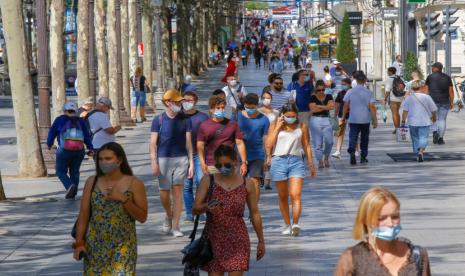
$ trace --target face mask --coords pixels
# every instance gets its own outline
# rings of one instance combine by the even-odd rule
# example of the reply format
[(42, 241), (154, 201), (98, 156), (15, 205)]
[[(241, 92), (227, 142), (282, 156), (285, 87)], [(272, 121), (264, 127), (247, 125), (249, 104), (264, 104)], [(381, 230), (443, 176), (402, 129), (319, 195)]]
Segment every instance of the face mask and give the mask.
[(171, 111), (175, 113), (177, 113), (181, 111), (181, 107), (173, 103), (170, 105), (170, 107)]
[(248, 115), (254, 115), (252, 114), (256, 113), (257, 109), (253, 108), (254, 109), (250, 108), (245, 108), (246, 111)]
[(225, 117), (225, 111), (223, 110), (219, 111), (215, 111), (213, 114), (215, 118), (221, 119)]
[(344, 86), (341, 86), (341, 89), (346, 91), (349, 90), (350, 87), (346, 85), (342, 85)]
[(188, 111), (192, 109), (194, 106), (194, 104), (190, 102), (183, 102), (182, 105), (184, 109), (184, 110)]
[(219, 169), (220, 174), (224, 176), (231, 176), (229, 175), (233, 174), (234, 170), (234, 167), (227, 168), (223, 166)]
[(310, 76), (306, 76), (305, 78), (305, 82), (311, 81), (310, 80)]
[(235, 87), (237, 84), (237, 80), (231, 80), (230, 82), (229, 80), (229, 85), (233, 87)]
[(271, 104), (271, 99), (263, 99), (262, 101), (263, 105), (268, 106)]
[(343, 73), (339, 72), (334, 73), (338, 76), (339, 76)]
[(288, 117), (284, 116), (284, 120), (287, 124), (291, 124), (295, 123), (297, 119), (294, 117)]
[(108, 174), (114, 171), (120, 167), (121, 166), (117, 163), (101, 163), (100, 166), (101, 171), (105, 174)]
[(400, 224), (397, 224), (397, 225), (391, 228), (392, 227), (374, 227), (373, 229), (372, 236), (376, 237), (376, 238), (388, 241), (392, 241), (396, 239), (401, 230), (401, 228)]

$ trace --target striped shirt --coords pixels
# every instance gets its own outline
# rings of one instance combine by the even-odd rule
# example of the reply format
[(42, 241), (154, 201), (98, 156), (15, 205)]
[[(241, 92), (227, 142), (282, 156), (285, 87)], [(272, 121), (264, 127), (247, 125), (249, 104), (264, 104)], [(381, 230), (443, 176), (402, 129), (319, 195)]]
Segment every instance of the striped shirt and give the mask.
[(291, 92), (287, 90), (284, 90), (280, 92), (278, 92), (271, 90), (270, 92), (272, 96), (271, 105), (272, 108), (275, 109), (280, 110), (282, 106), (290, 102), (295, 102), (295, 95)]

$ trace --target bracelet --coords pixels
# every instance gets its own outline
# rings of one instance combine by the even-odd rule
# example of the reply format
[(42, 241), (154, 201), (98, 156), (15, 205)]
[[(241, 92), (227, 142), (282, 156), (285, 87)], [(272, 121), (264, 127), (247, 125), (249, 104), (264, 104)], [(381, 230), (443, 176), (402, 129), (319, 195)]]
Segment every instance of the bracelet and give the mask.
[(72, 247), (73, 249), (77, 249), (76, 248), (85, 246), (85, 241), (75, 241), (77, 242), (73, 242)]

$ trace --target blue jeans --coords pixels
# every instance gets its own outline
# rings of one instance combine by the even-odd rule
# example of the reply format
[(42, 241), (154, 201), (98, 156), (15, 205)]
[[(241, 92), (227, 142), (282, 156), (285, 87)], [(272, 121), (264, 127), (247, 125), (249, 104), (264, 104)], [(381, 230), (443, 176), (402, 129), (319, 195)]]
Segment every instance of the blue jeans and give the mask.
[(420, 148), (421, 149), (426, 149), (426, 148), (428, 144), (428, 139), (430, 128), (430, 126), (409, 126), (410, 133), (412, 142), (413, 151), (414, 153), (418, 153)]
[(197, 154), (194, 154), (193, 158), (194, 160), (194, 177), (191, 179), (186, 178), (184, 182), (184, 189), (183, 194), (186, 213), (187, 216), (192, 216), (192, 210), (194, 198), (194, 183), (196, 188), (197, 189), (203, 176), (203, 172), (202, 172), (199, 159)]
[(332, 126), (330, 122), (329, 117), (322, 117), (312, 116), (309, 123), (313, 147), (315, 150), (317, 160), (323, 160), (323, 157), (328, 157), (331, 152), (333, 144), (333, 133)]
[(287, 180), (291, 178), (305, 178), (305, 169), (304, 160), (303, 156), (287, 155), (283, 156), (273, 156), (270, 170), (271, 174), (271, 181), (283, 181)]
[(349, 123), (350, 130), (349, 133), (349, 144), (348, 153), (353, 154), (351, 153), (355, 153), (358, 139), (359, 133), (361, 134), (360, 144), (361, 154), (362, 157), (366, 158), (368, 154), (369, 135), (370, 129), (370, 124), (355, 124)]
[(443, 138), (445, 134), (446, 130), (446, 121), (448, 113), (450, 109), (450, 105), (448, 104), (436, 104), (438, 109), (437, 112), (437, 120), (435, 124), (433, 126), (433, 130), (438, 132), (439, 137)]
[(141, 107), (145, 107), (146, 97), (146, 95), (144, 91), (131, 91), (131, 106), (133, 107), (137, 107), (139, 104), (140, 106)]
[(85, 155), (85, 150), (77, 151), (71, 151), (60, 148), (58, 148), (56, 152), (56, 174), (64, 186), (66, 190), (73, 184), (77, 186), (79, 185), (80, 167)]

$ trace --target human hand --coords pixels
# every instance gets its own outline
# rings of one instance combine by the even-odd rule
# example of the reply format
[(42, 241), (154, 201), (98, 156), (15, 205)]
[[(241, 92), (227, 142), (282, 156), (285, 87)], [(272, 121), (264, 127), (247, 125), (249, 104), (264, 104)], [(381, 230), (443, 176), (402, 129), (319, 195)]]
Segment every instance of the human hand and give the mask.
[(267, 156), (265, 162), (265, 166), (266, 168), (270, 168), (271, 166), (272, 158), (271, 156)]
[(104, 194), (105, 192), (106, 199), (110, 200), (115, 201), (123, 202), (127, 200), (127, 198), (120, 190), (112, 188), (114, 187), (112, 186), (108, 186), (110, 187), (105, 188)]
[(81, 254), (83, 253), (86, 254), (87, 252), (85, 246), (81, 245), (83, 246), (80, 246), (74, 249), (73, 253), (73, 257), (76, 261), (80, 261), (82, 256)]
[(241, 164), (240, 169), (240, 174), (243, 176), (245, 176), (247, 172), (247, 165), (245, 162)]
[(154, 176), (160, 176), (161, 173), (160, 170), (159, 166), (157, 161), (152, 161), (152, 172)]
[(264, 241), (259, 241), (257, 247), (257, 261), (261, 260), (264, 256), (266, 251), (265, 249), (265, 245)]
[(276, 124), (276, 128), (279, 129), (281, 129), (284, 124), (284, 115), (281, 115), (281, 116), (277, 118)]
[(222, 202), (215, 199), (211, 200), (207, 203), (207, 211), (213, 214), (218, 214), (216, 213), (220, 212), (223, 207), (223, 203)]
[(316, 172), (314, 162), (310, 161), (309, 163), (310, 171), (310, 175), (313, 179), (316, 175)]
[(209, 174), (208, 165), (206, 164), (202, 164), (201, 167), (202, 171), (204, 175), (208, 175)]
[(188, 179), (192, 179), (194, 175), (194, 168), (193, 164), (189, 166), (188, 175)]
[(373, 120), (373, 129), (376, 129), (378, 124), (377, 123), (376, 119), (374, 122)]

